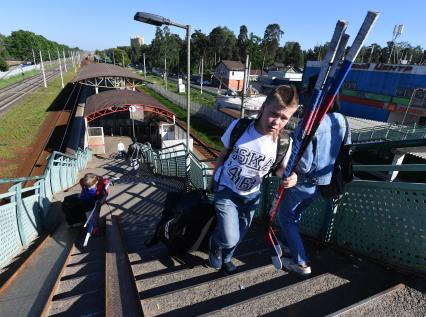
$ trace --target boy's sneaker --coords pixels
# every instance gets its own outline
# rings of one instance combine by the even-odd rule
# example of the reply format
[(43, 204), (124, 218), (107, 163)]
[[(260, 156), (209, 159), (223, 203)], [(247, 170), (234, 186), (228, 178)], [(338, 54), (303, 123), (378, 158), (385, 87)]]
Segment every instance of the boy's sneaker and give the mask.
[(223, 263), (222, 269), (225, 274), (225, 275), (229, 275), (237, 273), (237, 267), (231, 262), (233, 261), (231, 261)]
[(209, 262), (211, 267), (215, 269), (220, 270), (222, 267), (222, 252), (221, 248), (212, 246), (212, 237), (214, 236), (210, 236), (209, 243)]
[(295, 263), (290, 259), (288, 258), (283, 258), (282, 260), (282, 264), (286, 270), (287, 269), (288, 271), (292, 271), (300, 275), (305, 276), (310, 275), (311, 273), (311, 267), (306, 265), (303, 266)]

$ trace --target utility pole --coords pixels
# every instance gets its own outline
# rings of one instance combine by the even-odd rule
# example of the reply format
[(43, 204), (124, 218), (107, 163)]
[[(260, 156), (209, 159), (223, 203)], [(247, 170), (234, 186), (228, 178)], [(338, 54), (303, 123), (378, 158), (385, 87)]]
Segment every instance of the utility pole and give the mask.
[(201, 62), (201, 71), (200, 86), (200, 94), (204, 93), (203, 92), (203, 57), (202, 55)]
[(245, 112), (244, 101), (246, 86), (247, 75), (249, 64), (249, 55), (246, 55), (246, 58), (244, 71), (243, 84), (241, 101), (241, 105), (240, 118), (244, 118)]
[(72, 58), (74, 70), (75, 74), (77, 70), (77, 65), (75, 53), (76, 52), (72, 51)]
[(60, 57), (59, 49), (57, 47), (57, 51), (59, 66), (61, 81), (62, 88), (64, 88), (64, 84), (62, 70), (61, 62)]
[(113, 59), (113, 63), (115, 66), (115, 57), (114, 50), (112, 51)]
[(48, 51), (49, 63), (51, 68), (52, 68), (52, 64), (51, 57), (49, 49)]
[(167, 65), (166, 54), (164, 57), (164, 79), (163, 77), (164, 81), (165, 88), (167, 91)]
[(44, 66), (42, 56), (41, 49), (39, 52), (40, 56), (41, 70), (42, 70), (43, 78), (44, 87), (47, 88), (47, 84), (45, 74)]
[(34, 49), (32, 49), (33, 58), (34, 66), (36, 65), (36, 61), (35, 56)]
[(125, 67), (124, 60), (124, 52), (122, 55), (122, 67)]
[(64, 67), (64, 71), (67, 72), (67, 64), (65, 54), (65, 52), (63, 48), (63, 53)]
[(144, 77), (146, 80), (146, 70), (145, 57), (145, 53), (143, 53), (143, 61), (144, 73)]

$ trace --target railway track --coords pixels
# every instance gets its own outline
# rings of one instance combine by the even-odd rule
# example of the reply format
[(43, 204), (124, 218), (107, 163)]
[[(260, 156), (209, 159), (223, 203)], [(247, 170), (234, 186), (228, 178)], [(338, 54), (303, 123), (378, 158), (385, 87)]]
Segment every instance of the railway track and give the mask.
[(43, 142), (37, 148), (37, 155), (27, 176), (33, 176), (42, 175), (47, 165), (48, 159), (50, 155), (53, 151), (62, 151), (65, 145), (68, 130), (68, 126), (72, 123), (72, 119), (76, 108), (81, 91), (81, 85), (74, 85), (68, 84), (61, 93), (58, 101), (54, 101), (57, 105), (58, 109), (52, 112), (46, 121), (48, 124), (48, 133), (45, 132), (46, 137)]
[[(193, 140), (193, 145), (196, 150), (202, 155), (205, 160), (213, 160), (217, 158), (220, 151), (210, 146), (205, 142), (200, 139), (193, 134), (191, 134), (191, 136)], [(186, 131), (186, 123), (180, 120), (176, 119), (176, 123), (179, 127), (185, 131)]]
[[(40, 74), (23, 80), (8, 86), (0, 89), (0, 115), (3, 113), (12, 105), (27, 94), (42, 86), (43, 82), (42, 75)], [(56, 70), (47, 72), (46, 77), (47, 81), (56, 77), (60, 72)]]

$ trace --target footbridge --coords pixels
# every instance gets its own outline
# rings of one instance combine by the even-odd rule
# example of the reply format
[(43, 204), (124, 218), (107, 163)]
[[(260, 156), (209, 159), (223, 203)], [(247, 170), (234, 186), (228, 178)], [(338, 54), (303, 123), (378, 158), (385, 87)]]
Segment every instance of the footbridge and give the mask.
[[(262, 191), (262, 202), (256, 214), (253, 230), (241, 244), (234, 258), (240, 272), (227, 277), (207, 266), (207, 253), (200, 251), (171, 257), (162, 243), (149, 249), (142, 243), (153, 234), (167, 192), (184, 190), (187, 182), (194, 188), (207, 188), (212, 168), (192, 152), (190, 156), (190, 174), (186, 174), (185, 144), (155, 151), (149, 144), (138, 144), (131, 160), (139, 162), (136, 167), (128, 161), (111, 158), (117, 139), (111, 136), (107, 141), (107, 154), (91, 156), (90, 150), (79, 151), (74, 158), (56, 152), (50, 160), (48, 172), (31, 187), (23, 187), (29, 179), (9, 179), (0, 181), (14, 184), (9, 191), (0, 196), (6, 203), (0, 206), (2, 235), (1, 254), (2, 278), (23, 255), (19, 252), (33, 248), (37, 250), (7, 278), (3, 278), (0, 296), (0, 312), (2, 316), (143, 316), (231, 316), (281, 316), (289, 314), (300, 316), (424, 316), (426, 304), (424, 275), (426, 271), (425, 208), (426, 187), (425, 183), (355, 180), (347, 186), (347, 192), (338, 202), (319, 198), (304, 215), (301, 227), (312, 263), (313, 273), (310, 278), (302, 278), (286, 271), (274, 269), (270, 262), (267, 248), (263, 240), (263, 221), (277, 187), (278, 179), (272, 176), (265, 180)], [(82, 174), (89, 171), (108, 177), (120, 178), (111, 189), (108, 202), (102, 209), (103, 229), (101, 234), (91, 239), (86, 249), (81, 246), (82, 228), (68, 228), (61, 219), (60, 205), (65, 196), (80, 191), (75, 183)], [(354, 171), (401, 171), (415, 173), (426, 173), (426, 164), (398, 165), (368, 165), (356, 165)], [(414, 148), (425, 145), (425, 139), (356, 144), (353, 149), (359, 151), (371, 148)], [(48, 232), (51, 238), (37, 244), (39, 237)]]

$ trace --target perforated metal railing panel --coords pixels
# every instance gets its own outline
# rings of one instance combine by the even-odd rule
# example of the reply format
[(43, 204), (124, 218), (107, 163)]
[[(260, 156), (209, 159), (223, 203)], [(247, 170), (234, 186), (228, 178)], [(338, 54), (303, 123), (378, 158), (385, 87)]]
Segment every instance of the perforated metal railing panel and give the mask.
[(426, 272), (426, 184), (395, 183), (364, 181), (356, 181), (350, 184), (345, 202), (338, 209), (336, 216), (333, 237), (333, 241), (338, 245), (391, 264), (413, 269), (419, 271)]
[[(319, 239), (323, 238), (323, 234), (327, 231), (326, 227), (329, 222), (327, 216), (331, 211), (331, 205), (325, 200), (319, 196), (309, 207), (303, 214), (301, 222), (301, 232), (306, 235)], [(270, 210), (272, 202), (278, 190), (280, 179), (279, 177), (268, 177), (264, 179), (261, 191), (262, 195), (260, 204), (255, 216), (257, 218), (261, 217)], [(278, 212), (274, 223), (278, 226)]]
[(41, 225), (42, 221), (40, 217), (41, 208), (38, 202), (39, 198), (39, 195), (33, 195), (23, 199), (23, 205), (24, 209), (20, 210), (22, 220), (24, 235), (28, 241), (33, 240), (38, 234), (42, 227)]
[(21, 244), (18, 229), (16, 215), (16, 203), (8, 203), (8, 204), (0, 206), (0, 267), (1, 268), (9, 262), (11, 258), (18, 254), (21, 248)]
[[(0, 193), (0, 199), (5, 199), (6, 203), (0, 206), (0, 270), (11, 260), (30, 244), (33, 239), (43, 230), (43, 222), (46, 215), (50, 200), (53, 194), (69, 187), (76, 181), (77, 171), (77, 166), (84, 167), (87, 165), (87, 160), (92, 159), (91, 150), (88, 149), (84, 150), (79, 149), (75, 158), (68, 155), (57, 152), (53, 153), (49, 160), (48, 166), (44, 175), (38, 178), (35, 186), (31, 187), (21, 188), (26, 179), (2, 179), (3, 182), (14, 184), (7, 193)], [(28, 193), (23, 196), (25, 196), (33, 191), (29, 196), (23, 198), (22, 193)], [(77, 160), (81, 162), (77, 164)]]

